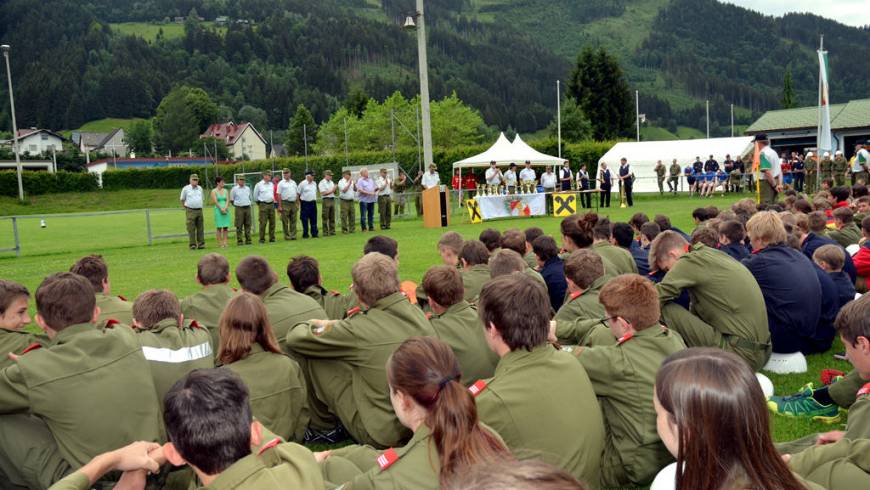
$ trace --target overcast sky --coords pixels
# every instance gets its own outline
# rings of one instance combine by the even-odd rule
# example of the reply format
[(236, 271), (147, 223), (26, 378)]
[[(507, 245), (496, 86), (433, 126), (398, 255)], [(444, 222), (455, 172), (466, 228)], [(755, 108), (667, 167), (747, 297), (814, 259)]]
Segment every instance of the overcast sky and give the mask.
[(870, 24), (870, 0), (829, 0), (825, 1), (817, 0), (719, 0), (725, 3), (731, 3), (766, 14), (780, 16), (789, 12), (807, 12), (833, 19), (847, 25), (858, 26)]

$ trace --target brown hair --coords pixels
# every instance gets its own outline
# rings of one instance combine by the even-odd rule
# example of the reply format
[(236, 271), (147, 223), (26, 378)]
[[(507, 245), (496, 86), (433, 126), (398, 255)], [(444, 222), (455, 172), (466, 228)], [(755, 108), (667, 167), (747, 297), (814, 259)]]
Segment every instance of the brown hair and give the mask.
[(636, 213), (630, 218), (629, 223), (633, 228), (639, 231), (644, 224), (650, 221), (649, 217), (645, 213), (639, 212)]
[(459, 302), (463, 299), (464, 289), (462, 278), (458, 270), (454, 267), (443, 265), (432, 267), (425, 273), (422, 284), (427, 296), (438, 304), (444, 307), (449, 307)]
[(501, 247), (507, 249), (515, 251), (522, 256), (526, 254), (526, 238), (523, 232), (515, 229), (508, 230), (503, 233), (501, 243)]
[(670, 220), (667, 216), (660, 214), (654, 216), (653, 221), (658, 224), (662, 232), (670, 230), (672, 227)]
[(464, 242), (463, 236), (453, 230), (443, 234), (437, 243), (438, 249), (445, 248), (450, 250), (457, 255), (460, 253)]
[(230, 298), (220, 317), (219, 324), (219, 345), (217, 360), (224, 365), (229, 364), (245, 358), (250, 353), (251, 345), (257, 342), (265, 351), (278, 354), (282, 353), (279, 347), (270, 323), (265, 305), (258, 296), (247, 292), (243, 292)]
[(108, 279), (108, 267), (104, 259), (99, 255), (90, 255), (81, 258), (71, 267), (69, 272), (77, 274), (84, 277), (90, 282), (93, 293), (99, 293), (103, 292), (103, 281)]
[(650, 241), (654, 240), (656, 236), (661, 233), (661, 229), (657, 223), (650, 221), (642, 224), (640, 228), (640, 232), (646, 239)]
[(7, 280), (0, 279), (0, 315), (5, 314), (6, 310), (10, 307), (13, 301), (21, 297), (29, 298), (30, 294), (26, 287), (16, 282)]
[(621, 317), (639, 331), (657, 325), (660, 317), (660, 305), (657, 291), (653, 283), (647, 279), (637, 274), (623, 274), (609, 281), (601, 290), (599, 294), (599, 301), (604, 307), (608, 315)]
[(730, 220), (722, 223), (719, 227), (718, 233), (726, 237), (731, 243), (738, 244), (742, 243), (745, 238), (745, 232), (744, 227), (738, 220)]
[(831, 268), (833, 272), (838, 272), (842, 270), (845, 262), (845, 251), (839, 245), (833, 244), (827, 244), (820, 247), (815, 250), (812, 257), (815, 262), (824, 262)]
[(371, 306), (380, 299), (399, 291), (399, 283), (396, 262), (386, 255), (377, 252), (373, 252), (363, 256), (354, 265), (351, 272), (355, 293), (364, 304)]
[(762, 211), (757, 213), (747, 222), (746, 227), (747, 233), (751, 239), (761, 240), (766, 246), (783, 243), (787, 240), (787, 233), (784, 225), (781, 219), (777, 213), (772, 211)]
[(755, 375), (746, 362), (734, 354), (715, 348), (691, 348), (671, 355), (663, 363), (656, 376), (655, 392), (661, 406), (668, 413), (670, 422), (677, 427), (678, 447), (676, 475), (676, 490), (709, 490), (726, 488), (737, 479), (746, 483), (745, 487), (784, 490), (804, 489), (778, 454), (770, 435), (768, 411), (763, 393)]
[(670, 252), (675, 249), (682, 248), (688, 245), (688, 242), (679, 234), (671, 230), (667, 230), (658, 235), (651, 243), (649, 257), (649, 263), (651, 267), (657, 267), (660, 261)]
[(809, 231), (816, 233), (824, 232), (826, 228), (827, 220), (826, 214), (822, 211), (814, 211), (807, 216)]
[(809, 223), (807, 214), (797, 214), (795, 217), (795, 225), (796, 229), (795, 231), (799, 230), (803, 234), (808, 234), (810, 230), (809, 229)]
[(288, 277), (294, 290), (299, 292), (303, 292), (311, 286), (316, 286), (320, 284), (320, 279), (319, 264), (315, 258), (308, 256), (300, 255), (292, 258), (289, 262), (286, 271)]
[(834, 210), (832, 214), (834, 218), (846, 225), (850, 224), (854, 222), (854, 213), (850, 208), (846, 207), (841, 207)]
[(543, 235), (535, 239), (533, 246), (533, 251), (539, 260), (545, 262), (559, 255), (559, 248), (553, 238), (547, 235)]
[(427, 413), (425, 423), (432, 432), (432, 439), (437, 450), (440, 462), (439, 481), (443, 486), (453, 477), (464, 472), (466, 468), (479, 464), (486, 464), (511, 457), (508, 449), (500, 439), (480, 424), (474, 398), (460, 382), (461, 373), (459, 364), (451, 348), (445, 343), (432, 337), (413, 337), (404, 341), (391, 356), (387, 365), (387, 377), (392, 391), (404, 393), (425, 409)]
[(497, 248), (501, 247), (501, 241), (502, 237), (500, 232), (494, 229), (490, 228), (481, 232), (479, 236), (479, 241), (483, 243), (489, 252), (491, 252)]
[(484, 243), (478, 240), (469, 240), (464, 243), (459, 257), (464, 260), (469, 265), (487, 264), (490, 257), (490, 253)]
[(612, 232), (613, 226), (611, 222), (608, 218), (604, 217), (599, 217), (598, 221), (593, 228), (593, 240), (609, 240), (612, 236)]
[(390, 237), (381, 235), (376, 235), (367, 241), (364, 247), (363, 255), (375, 252), (381, 253), (394, 260), (395, 260), (398, 255), (398, 242), (394, 239)]
[(569, 216), (563, 219), (560, 226), (561, 232), (563, 239), (570, 239), (571, 243), (578, 249), (582, 249), (591, 246), (593, 239), (593, 230), (599, 219), (597, 214), (593, 213), (589, 213), (579, 216)]
[(690, 241), (691, 244), (701, 243), (712, 248), (716, 248), (718, 243), (718, 232), (712, 227), (708, 225), (699, 228), (694, 231), (691, 236)]
[(564, 264), (565, 276), (582, 289), (588, 289), (592, 284), (596, 280), (604, 275), (605, 269), (603, 261), (599, 254), (591, 250), (583, 249), (571, 253), (565, 260)]
[(537, 460), (525, 460), (521, 461), (503, 461), (496, 464), (476, 465), (457, 477), (447, 486), (447, 490), (501, 490), (505, 489), (518, 490), (586, 490), (586, 486), (565, 470)]
[(758, 211), (758, 206), (754, 199), (748, 198), (744, 198), (735, 203), (733, 203), (731, 207), (733, 211), (737, 214), (739, 214), (741, 210), (751, 216)]
[(479, 316), (485, 328), (495, 328), (511, 351), (522, 349), (530, 351), (536, 347), (546, 343), (549, 330), (549, 315), (550, 307), (546, 287), (537, 280), (523, 274), (513, 274), (492, 279), (483, 286), (479, 299)]
[(491, 256), (489, 263), (490, 277), (493, 278), (517, 272), (524, 272), (528, 266), (524, 259), (515, 251), (507, 249), (501, 249)]
[(817, 211), (823, 211), (832, 209), (831, 203), (821, 196), (821, 193), (816, 195), (815, 199), (813, 201), (813, 208)]
[(265, 258), (257, 256), (247, 256), (237, 266), (235, 273), (238, 281), (243, 290), (259, 295), (263, 294), (267, 290), (277, 281), (275, 273), (273, 272)]
[(180, 320), (182, 315), (181, 305), (176, 296), (170, 291), (163, 289), (153, 289), (144, 292), (137, 297), (132, 306), (132, 316), (140, 325), (141, 329), (149, 329), (155, 327), (161, 320), (170, 319)]
[(524, 235), (527, 243), (531, 244), (535, 238), (544, 234), (543, 230), (538, 227), (529, 227), (524, 230)]
[(91, 322), (96, 306), (96, 299), (91, 285), (85, 277), (71, 272), (63, 272), (48, 276), (37, 289), (35, 295), (37, 311), (47, 325), (57, 332), (71, 325)]
[(215, 253), (209, 253), (202, 257), (197, 264), (197, 275), (199, 282), (203, 285), (223, 284), (229, 282), (229, 272), (230, 268), (228, 260), (222, 255)]
[(795, 201), (793, 205), (793, 209), (798, 213), (807, 214), (811, 213), (813, 210), (812, 206), (808, 200), (801, 198)]

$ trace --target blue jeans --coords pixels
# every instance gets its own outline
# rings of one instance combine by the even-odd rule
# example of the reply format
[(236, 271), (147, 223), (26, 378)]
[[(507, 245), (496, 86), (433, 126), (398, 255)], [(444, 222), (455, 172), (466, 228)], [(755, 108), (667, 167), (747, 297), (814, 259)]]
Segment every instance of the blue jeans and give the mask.
[(303, 230), (303, 238), (308, 238), (310, 229), (310, 236), (314, 238), (318, 237), (317, 215), (316, 202), (314, 201), (301, 201), (300, 214)]
[(360, 202), (360, 211), (361, 227), (364, 232), (366, 229), (373, 230), (373, 224), (374, 202)]

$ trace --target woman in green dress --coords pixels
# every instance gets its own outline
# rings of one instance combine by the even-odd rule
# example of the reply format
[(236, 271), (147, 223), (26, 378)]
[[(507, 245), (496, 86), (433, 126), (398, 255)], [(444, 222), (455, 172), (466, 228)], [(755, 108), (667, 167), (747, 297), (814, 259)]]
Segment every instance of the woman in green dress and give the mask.
[(220, 175), (215, 178), (216, 188), (211, 191), (211, 199), (214, 205), (215, 225), (217, 230), (216, 234), (218, 246), (222, 248), (227, 248), (228, 230), (230, 223), (230, 217), (228, 211), (229, 202), (228, 197), (228, 192), (224, 186), (224, 180)]

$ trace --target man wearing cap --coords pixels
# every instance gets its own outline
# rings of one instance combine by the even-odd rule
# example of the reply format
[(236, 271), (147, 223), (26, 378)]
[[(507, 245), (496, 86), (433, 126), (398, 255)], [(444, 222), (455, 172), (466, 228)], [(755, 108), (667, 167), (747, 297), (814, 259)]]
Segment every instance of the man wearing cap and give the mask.
[(503, 181), (503, 175), (500, 169), (497, 168), (495, 161), (490, 161), (490, 168), (486, 170), (485, 174), (485, 178), (487, 185), (492, 186), (499, 186)]
[(835, 152), (835, 157), (832, 164), (832, 168), (834, 184), (836, 186), (846, 186), (846, 176), (850, 171), (848, 162), (843, 154), (843, 152), (839, 150)]
[(429, 188), (436, 187), (440, 185), (440, 178), (435, 164), (429, 164), (429, 171), (423, 175), (421, 182), (424, 190)]
[(180, 195), (180, 200), (182, 205), (186, 211), (186, 224), (189, 240), (189, 248), (192, 250), (205, 248), (203, 215), (202, 211), (203, 205), (203, 191), (201, 186), (199, 186), (199, 179), (197, 174), (191, 174), (189, 180), (189, 185), (184, 186)]
[(354, 181), (351, 179), (351, 170), (344, 170), (341, 178), (338, 183), (338, 190), (340, 202), (340, 221), (343, 234), (351, 233), (355, 233), (355, 207), (354, 203), (355, 193)]
[(266, 226), (269, 225), (269, 242), (275, 242), (275, 210), (274, 205), (275, 186), (271, 179), (271, 172), (267, 170), (263, 172), (263, 179), (255, 185), (253, 191), (254, 197), (258, 205), (259, 231), (259, 243), (265, 243)]
[(335, 235), (335, 196), (337, 188), (336, 184), (332, 181), (333, 177), (332, 171), (328, 169), (324, 171), (324, 178), (319, 182), (318, 187), (321, 195), (322, 203), (322, 221), (323, 235), (328, 236)]
[(303, 233), (302, 239), (306, 239), (310, 236), (314, 238), (318, 238), (318, 232), (316, 212), (316, 201), (318, 185), (314, 181), (314, 173), (310, 170), (306, 170), (305, 175), (305, 179), (298, 184), (297, 188), (300, 204), (300, 215), (302, 223)]
[(516, 168), (517, 167), (515, 163), (511, 163), (508, 170), (504, 174), (504, 179), (508, 194), (516, 194), (517, 179)]
[(369, 176), (368, 169), (364, 167), (359, 170), (359, 177), (356, 182), (356, 187), (359, 198), (361, 221), (361, 228), (364, 233), (366, 230), (373, 231), (373, 220), (374, 204), (377, 200), (377, 190), (375, 182)]
[(531, 167), (531, 162), (527, 160), (525, 163), (525, 168), (520, 172), (519, 179), (521, 183), (536, 183), (536, 175), (535, 170)]
[(385, 230), (390, 229), (391, 219), (392, 197), (392, 179), (390, 179), (386, 168), (380, 168), (380, 174), (376, 180), (376, 185), (378, 196), (378, 205), (380, 229)]
[(230, 199), (234, 207), (237, 244), (240, 245), (244, 244), (251, 245), (251, 189), (246, 186), (246, 181), (245, 176), (240, 174), (237, 177), (236, 183), (230, 191)]
[(284, 237), (285, 240), (296, 240), (297, 228), (298, 197), (297, 184), (291, 178), (291, 171), (285, 167), (282, 171), (283, 179), (278, 183), (277, 190), (280, 200), (278, 209), (280, 213)]
[(833, 180), (833, 163), (830, 157), (830, 152), (824, 152), (823, 157), (819, 164), (820, 181), (824, 181), (827, 179)]
[(759, 146), (759, 168), (761, 176), (760, 189), (760, 200), (762, 204), (771, 204), (775, 203), (778, 195), (782, 190), (782, 177), (781, 160), (778, 154), (770, 147), (770, 143), (765, 133), (760, 133), (755, 136), (754, 140)]
[(818, 185), (818, 162), (813, 152), (808, 152), (804, 160), (804, 166), (806, 177), (806, 193), (811, 196), (816, 192)]
[(868, 140), (865, 145), (858, 143), (855, 148), (856, 152), (851, 169), (851, 181), (853, 185), (857, 184), (859, 181), (868, 184), (868, 176), (870, 176), (870, 151), (866, 148), (870, 146), (870, 140)]

